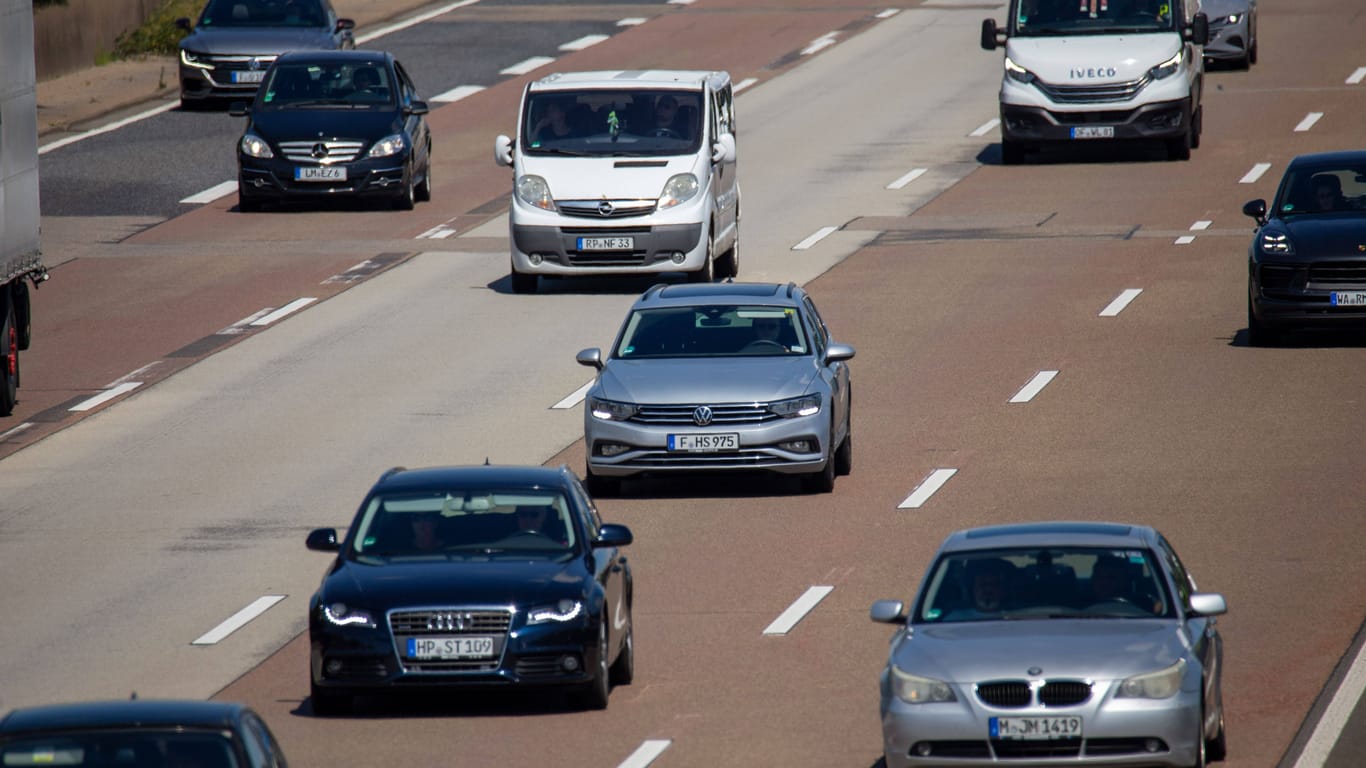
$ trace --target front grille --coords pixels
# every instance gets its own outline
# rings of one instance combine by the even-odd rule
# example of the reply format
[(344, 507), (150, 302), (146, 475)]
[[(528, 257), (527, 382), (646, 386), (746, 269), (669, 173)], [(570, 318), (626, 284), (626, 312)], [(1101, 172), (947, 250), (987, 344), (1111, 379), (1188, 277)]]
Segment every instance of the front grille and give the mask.
[[(344, 657), (328, 657), (325, 661), (324, 668), (326, 676), (331, 680), (350, 680), (354, 681), (376, 679), (383, 679), (389, 675), (389, 667), (387, 662), (384, 658), (370, 657), (355, 658)], [(340, 670), (328, 670), (328, 664), (335, 661), (340, 663)]]
[(353, 162), (364, 148), (363, 142), (354, 140), (327, 140), (325, 141), (296, 141), (280, 142), (279, 147), (284, 158), (292, 162), (327, 165)]
[(1080, 755), (1082, 742), (1080, 737), (1042, 741), (1016, 740), (992, 740), (991, 744), (998, 758), (1074, 758)]
[(1053, 120), (1060, 125), (1082, 125), (1089, 124), (1112, 125), (1125, 125), (1131, 120), (1134, 110), (1114, 110), (1110, 111), (1064, 112), (1049, 111), (1049, 113)]
[(645, 263), (646, 255), (644, 251), (623, 252), (575, 251), (568, 251), (568, 261), (575, 266), (637, 266)]
[(434, 673), (456, 673), (489, 672), (497, 670), (501, 660), (496, 657), (491, 659), (426, 660), (422, 661), (408, 660), (404, 661), (405, 670), (409, 672)]
[[(631, 217), (646, 215), (655, 211), (656, 201), (652, 200), (564, 200), (555, 202), (560, 213), (567, 216), (602, 219)], [(604, 212), (604, 203), (609, 210)]]
[(1355, 288), (1366, 287), (1366, 261), (1344, 261), (1336, 262), (1326, 261), (1312, 264), (1309, 269), (1309, 282), (1321, 287), (1351, 287)]
[(1089, 757), (1127, 755), (1134, 754), (1151, 755), (1164, 753), (1169, 751), (1169, 747), (1159, 739), (1159, 749), (1155, 752), (1150, 752), (1147, 748), (1148, 738), (1106, 738), (1100, 739), (1090, 738), (1085, 740), (1085, 754)]
[(703, 469), (721, 467), (727, 468), (748, 467), (759, 469), (788, 463), (785, 459), (774, 455), (750, 449), (742, 449), (738, 451), (714, 454), (658, 451), (647, 451), (622, 462), (620, 466), (687, 468)]
[[(712, 411), (711, 427), (742, 425), (761, 424), (782, 418), (769, 410), (767, 403), (758, 402), (752, 403), (717, 404), (709, 406)], [(701, 404), (687, 404), (683, 405), (641, 405), (635, 415), (631, 417), (630, 422), (655, 426), (674, 426), (697, 427), (692, 414)]]
[[(214, 66), (217, 71), (246, 71), (267, 70), (277, 56), (271, 55), (256, 56), (244, 55), (209, 55), (201, 55), (201, 60)], [(257, 62), (253, 67), (252, 61)]]
[(570, 236), (606, 237), (625, 236), (643, 236), (651, 233), (651, 227), (645, 226), (636, 226), (632, 227), (561, 227), (561, 233)]
[(506, 634), (511, 624), (511, 612), (503, 610), (472, 610), (452, 607), (442, 608), (392, 611), (389, 616), (390, 630), (395, 635), (429, 635), (456, 636), (464, 634), (486, 635), (491, 634)]
[(1113, 84), (1096, 84), (1076, 86), (1055, 85), (1038, 80), (1033, 81), (1036, 87), (1056, 103), (1072, 103), (1083, 104), (1127, 101), (1133, 99), (1152, 79), (1146, 75), (1137, 80)]
[(997, 707), (1024, 707), (1030, 705), (1032, 698), (1029, 683), (1025, 681), (1000, 681), (996, 682), (977, 684), (977, 697), (986, 704)]
[(1091, 696), (1092, 688), (1090, 683), (1079, 681), (1049, 681), (1040, 689), (1038, 694), (1040, 703), (1046, 706), (1073, 706), (1086, 702)]
[[(1264, 264), (1259, 267), (1260, 285), (1264, 295), (1283, 293), (1292, 290), (1292, 285), (1299, 283), (1299, 290), (1303, 289), (1303, 276), (1299, 268), (1288, 266)], [(1297, 281), (1297, 273), (1301, 274)]]

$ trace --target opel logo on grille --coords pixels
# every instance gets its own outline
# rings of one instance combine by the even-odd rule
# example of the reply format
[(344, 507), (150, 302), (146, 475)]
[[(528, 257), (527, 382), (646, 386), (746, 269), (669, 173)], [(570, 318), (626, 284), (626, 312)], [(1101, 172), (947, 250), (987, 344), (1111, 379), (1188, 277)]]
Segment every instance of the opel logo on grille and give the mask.
[(463, 631), (473, 626), (473, 617), (471, 613), (465, 612), (438, 612), (430, 615), (427, 622), (427, 629), (437, 631)]
[(327, 157), (329, 153), (328, 148), (325, 143), (319, 142), (312, 146), (311, 153), (312, 157), (319, 159)]
[(615, 209), (614, 205), (610, 201), (604, 200), (598, 204), (597, 211), (601, 216), (606, 217), (611, 216)]
[(713, 411), (709, 406), (703, 405), (696, 408), (693, 412), (693, 421), (698, 426), (707, 426), (712, 422), (713, 416)]

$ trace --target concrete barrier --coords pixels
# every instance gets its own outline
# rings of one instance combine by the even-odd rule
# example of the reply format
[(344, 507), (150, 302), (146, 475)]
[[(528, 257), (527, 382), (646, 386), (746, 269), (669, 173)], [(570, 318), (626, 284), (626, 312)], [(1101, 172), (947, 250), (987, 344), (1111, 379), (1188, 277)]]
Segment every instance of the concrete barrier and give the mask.
[(66, 5), (36, 8), (34, 16), (35, 59), (37, 79), (41, 81), (95, 65), (98, 55), (111, 53), (118, 35), (138, 27), (161, 4), (161, 0), (68, 0)]

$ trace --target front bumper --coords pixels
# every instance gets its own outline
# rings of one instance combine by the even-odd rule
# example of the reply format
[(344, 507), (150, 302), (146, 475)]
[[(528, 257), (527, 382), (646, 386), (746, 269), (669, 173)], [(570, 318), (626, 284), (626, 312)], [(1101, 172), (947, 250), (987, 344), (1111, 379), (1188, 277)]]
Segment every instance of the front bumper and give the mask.
[(1249, 271), (1249, 297), (1254, 315), (1265, 327), (1285, 329), (1304, 327), (1334, 328), (1366, 328), (1366, 306), (1338, 306), (1333, 303), (1334, 293), (1366, 294), (1366, 259), (1289, 263), (1251, 261)]
[(1150, 104), (1128, 109), (1084, 111), (1060, 111), (1040, 107), (1002, 104), (1000, 109), (1002, 135), (1005, 140), (1029, 144), (1058, 143), (1086, 143), (1092, 139), (1077, 136), (1078, 130), (1108, 127), (1114, 133), (1103, 140), (1144, 140), (1173, 138), (1185, 135), (1192, 118), (1191, 99), (1186, 99)]
[(1218, 27), (1211, 27), (1209, 41), (1203, 48), (1203, 57), (1210, 60), (1244, 60), (1247, 56), (1250, 42), (1249, 25), (1245, 20), (1236, 24), (1226, 25)]
[(239, 155), (239, 192), (250, 200), (314, 199), (338, 196), (395, 197), (406, 194), (407, 185), (412, 183), (406, 152), (395, 156), (371, 159), (361, 158), (348, 163), (336, 164), (346, 170), (345, 181), (295, 181), (295, 169), (301, 165), (277, 157), (262, 159)]
[[(813, 415), (779, 419), (765, 423), (700, 427), (647, 425), (633, 422), (597, 419), (585, 408), (585, 435), (588, 454), (587, 463), (591, 474), (609, 477), (624, 477), (643, 473), (658, 474), (706, 471), (764, 471), (785, 474), (805, 474), (824, 469), (831, 440), (829, 415), (824, 407)], [(680, 434), (719, 434), (738, 433), (739, 449), (733, 452), (699, 453), (668, 450), (669, 436)], [(806, 440), (810, 450), (793, 452), (779, 444)], [(603, 448), (610, 445), (628, 446), (628, 450), (608, 457)]]
[(226, 102), (237, 101), (252, 101), (261, 83), (255, 82), (238, 84), (233, 82), (233, 72), (226, 70), (191, 67), (181, 63), (179, 67), (179, 75), (181, 98), (187, 101), (206, 101), (210, 100)]

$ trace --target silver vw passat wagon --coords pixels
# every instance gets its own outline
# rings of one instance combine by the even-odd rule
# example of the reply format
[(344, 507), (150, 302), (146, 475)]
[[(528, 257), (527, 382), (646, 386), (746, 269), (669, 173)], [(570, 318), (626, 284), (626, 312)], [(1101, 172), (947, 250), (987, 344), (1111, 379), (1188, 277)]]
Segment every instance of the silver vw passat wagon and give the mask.
[(855, 354), (854, 347), (834, 342), (809, 295), (796, 284), (727, 283), (652, 286), (633, 304), (608, 354), (595, 347), (579, 352), (577, 361), (600, 371), (585, 399), (586, 479), (594, 496), (617, 492), (622, 478), (632, 475), (706, 471), (763, 471), (802, 475), (807, 491), (831, 492), (835, 476), (850, 473), (852, 462), (850, 373), (847, 363)]

